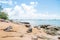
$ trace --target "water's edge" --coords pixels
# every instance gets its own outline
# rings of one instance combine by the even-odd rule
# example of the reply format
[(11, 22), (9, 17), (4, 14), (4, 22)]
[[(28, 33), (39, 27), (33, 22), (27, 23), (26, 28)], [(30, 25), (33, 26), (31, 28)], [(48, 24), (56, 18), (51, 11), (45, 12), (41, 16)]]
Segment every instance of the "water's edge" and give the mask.
[(28, 22), (32, 25), (46, 25), (44, 24), (48, 25), (46, 24), (51, 25), (60, 26), (60, 20), (52, 19), (54, 20), (48, 20), (36, 19), (18, 19), (20, 20), (17, 19), (13, 21), (22, 22)]

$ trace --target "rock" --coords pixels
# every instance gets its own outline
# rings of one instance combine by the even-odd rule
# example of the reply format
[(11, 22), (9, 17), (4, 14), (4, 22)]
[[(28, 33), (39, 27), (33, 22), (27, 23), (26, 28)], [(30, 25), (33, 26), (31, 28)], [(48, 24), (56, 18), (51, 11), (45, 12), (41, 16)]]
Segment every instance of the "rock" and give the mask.
[(48, 26), (47, 29), (52, 29), (56, 31), (59, 31), (59, 28), (55, 26)]
[(55, 26), (49, 26), (44, 28), (45, 29), (47, 34), (52, 35), (58, 35), (60, 33), (56, 31), (59, 31), (59, 28)]
[(11, 22), (13, 22), (13, 20), (8, 20)]
[(49, 26), (51, 25), (40, 25), (40, 28), (44, 28), (44, 29), (48, 27)]
[(58, 31), (59, 29), (58, 28), (54, 28), (54, 30)]
[(52, 27), (47, 30), (46, 28), (46, 33), (50, 35), (57, 35), (57, 30), (54, 28)]
[(29, 28), (30, 27), (31, 27), (30, 23), (28, 22), (19, 22), (21, 23), (25, 25), (25, 26)]
[(21, 22), (19, 23), (26, 24), (31, 24), (28, 22)]
[(55, 27), (57, 31), (60, 31), (60, 27), (57, 26)]
[(60, 37), (58, 37), (58, 40), (60, 40)]
[(50, 35), (56, 35), (56, 31), (47, 30), (46, 33)]
[(30, 27), (32, 26), (29, 24), (25, 24), (25, 26), (29, 28)]
[(27, 32), (27, 33), (31, 33), (32, 32), (32, 28), (29, 28)]
[(9, 27), (5, 28), (4, 31), (10, 32), (12, 28), (10, 25)]
[(1, 22), (5, 22), (5, 20), (4, 19), (0, 19)]

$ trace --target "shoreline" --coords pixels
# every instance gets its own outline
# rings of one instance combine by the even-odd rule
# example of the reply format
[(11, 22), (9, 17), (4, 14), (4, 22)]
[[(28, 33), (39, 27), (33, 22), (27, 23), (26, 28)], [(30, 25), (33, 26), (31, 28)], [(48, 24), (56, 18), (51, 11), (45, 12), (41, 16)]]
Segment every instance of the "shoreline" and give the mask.
[(60, 37), (60, 27), (49, 25), (41, 25), (35, 26), (31, 28), (31, 24), (27, 22), (15, 23), (17, 22), (8, 21), (2, 20), (4, 21), (0, 21), (0, 40), (58, 40)]
[(33, 26), (44, 25), (49, 25), (60, 26), (59, 21), (60, 23), (60, 20), (53, 19), (49, 20), (45, 20), (39, 19), (19, 19), (21, 20), (16, 19), (15, 21), (15, 19), (12, 21), (19, 22), (28, 22)]

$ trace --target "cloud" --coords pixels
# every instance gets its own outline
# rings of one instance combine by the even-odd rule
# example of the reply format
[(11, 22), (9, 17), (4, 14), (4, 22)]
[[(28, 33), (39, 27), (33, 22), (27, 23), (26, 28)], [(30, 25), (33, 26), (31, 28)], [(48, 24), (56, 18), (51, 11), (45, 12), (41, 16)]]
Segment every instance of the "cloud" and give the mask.
[(31, 5), (35, 5), (39, 3), (37, 2), (30, 2)]
[(6, 0), (8, 1), (4, 0), (0, 0), (0, 3), (11, 5), (13, 4), (13, 1), (11, 0)]
[(60, 19), (60, 16), (55, 14), (43, 13), (38, 13), (38, 10), (34, 7), (36, 6), (32, 6), (36, 4), (36, 2), (30, 2), (30, 5), (28, 5), (24, 3), (20, 4), (22, 5), (17, 5), (13, 8), (5, 8), (3, 11), (7, 12), (9, 14), (9, 18), (12, 19)]

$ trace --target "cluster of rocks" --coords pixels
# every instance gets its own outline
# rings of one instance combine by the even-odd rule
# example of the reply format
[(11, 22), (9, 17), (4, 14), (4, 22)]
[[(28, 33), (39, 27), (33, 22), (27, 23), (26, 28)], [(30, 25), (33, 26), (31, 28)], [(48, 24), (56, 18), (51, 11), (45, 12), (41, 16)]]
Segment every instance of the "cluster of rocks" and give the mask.
[(35, 28), (40, 29), (41, 28), (45, 29), (46, 33), (50, 35), (60, 35), (60, 27), (49, 25), (38, 25), (40, 26), (35, 26)]

